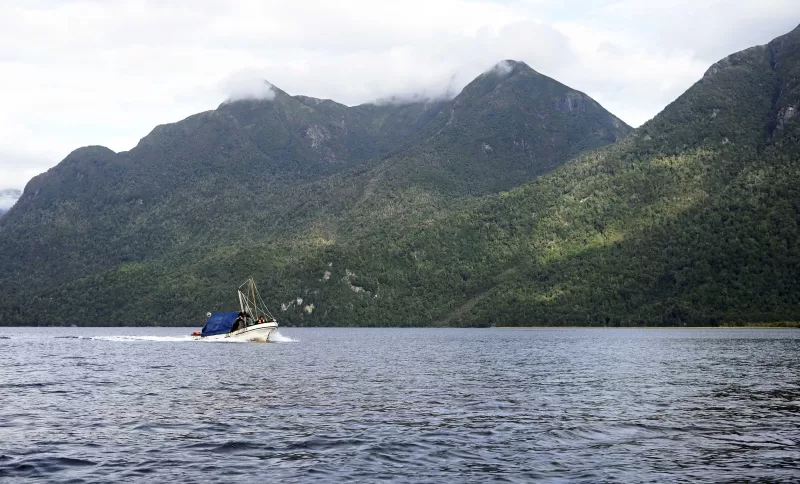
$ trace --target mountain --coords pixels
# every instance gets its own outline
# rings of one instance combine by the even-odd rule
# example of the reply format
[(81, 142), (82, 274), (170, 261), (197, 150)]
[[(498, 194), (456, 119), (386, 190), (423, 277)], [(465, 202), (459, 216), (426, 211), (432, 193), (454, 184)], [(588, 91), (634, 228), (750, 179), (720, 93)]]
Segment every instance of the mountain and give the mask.
[(21, 191), (16, 189), (5, 189), (0, 191), (0, 216), (7, 212), (16, 202), (21, 196)]
[[(226, 102), (214, 109), (172, 124), (158, 126), (131, 151), (116, 153), (99, 145), (77, 149), (55, 167), (30, 181), (14, 210), (0, 221), (0, 252), (11, 255), (0, 260), (0, 323), (184, 322), (210, 306), (231, 303), (227, 288), (267, 260), (274, 275), (280, 263), (293, 264), (334, 240), (341, 243), (426, 220), (478, 202), (482, 196), (519, 185), (557, 167), (581, 151), (611, 143), (631, 130), (587, 96), (536, 72), (524, 64), (507, 61), (476, 79), (453, 100), (347, 106), (332, 101), (291, 95), (272, 85), (270, 99)], [(165, 269), (154, 281), (143, 268)], [(217, 261), (203, 268), (195, 264), (209, 257)]]
[(417, 185), (455, 194), (487, 194), (509, 189), (550, 170), (581, 153), (617, 141), (630, 131), (629, 127), (589, 97), (535, 71), (524, 63), (506, 60), (474, 80), (426, 126), (420, 141), (408, 150), (395, 156), (385, 177), (394, 179), (396, 185)]
[(305, 279), (297, 294), (314, 307), (312, 316), (288, 307), (285, 314), (296, 321), (322, 324), (329, 320), (373, 324), (396, 323), (462, 325), (714, 325), (722, 323), (800, 321), (800, 115), (800, 28), (773, 41), (732, 55), (712, 66), (701, 80), (649, 122), (618, 143), (585, 154), (523, 186), (441, 218), (383, 233), (376, 232), (351, 243), (328, 245), (299, 268), (286, 266), (277, 280)]
[[(244, 203), (235, 189), (216, 199), (209, 185), (209, 203), (183, 214), (170, 208), (174, 204), (188, 210), (179, 193), (163, 193), (165, 202), (149, 209), (150, 198), (131, 204), (146, 211), (98, 238), (115, 250), (104, 251), (105, 265), (85, 262), (79, 246), (68, 246), (76, 224), (58, 223), (60, 214), (85, 211), (95, 202), (97, 219), (116, 209), (116, 205), (75, 198), (93, 187), (77, 184), (69, 157), (53, 174), (31, 182), (14, 210), (0, 220), (0, 250), (15, 255), (2, 261), (2, 322), (200, 322), (205, 311), (231, 303), (230, 286), (251, 274), (258, 278), (280, 320), (289, 324), (430, 325), (713, 325), (722, 323), (800, 321), (800, 162), (800, 28), (770, 42), (732, 55), (711, 66), (704, 77), (650, 121), (629, 134), (615, 133), (614, 118), (564, 99), (558, 88), (522, 64), (509, 63), (476, 79), (463, 92), (401, 136), (400, 148), (382, 148), (333, 170), (312, 158), (307, 169), (275, 165), (275, 193)], [(574, 158), (550, 164), (542, 150), (549, 138), (534, 132), (535, 106), (552, 108), (543, 129), (566, 122), (549, 140), (550, 152)], [(80, 170), (108, 170), (130, 155), (96, 151)], [(138, 184), (153, 183), (173, 172), (190, 140)], [(598, 146), (618, 136), (620, 141), (573, 154), (573, 128), (596, 135)], [(188, 176), (201, 185), (215, 160), (185, 156)], [(56, 173), (73, 192), (53, 205), (33, 206), (57, 186)], [(247, 216), (266, 199), (275, 205), (257, 224), (247, 224)], [(550, 103), (533, 101), (536, 81), (551, 86)], [(45, 234), (62, 244), (60, 253), (36, 250)], [(75, 276), (54, 275), (55, 284), (36, 274), (52, 265)], [(242, 229), (222, 240), (212, 223)], [(535, 147), (517, 151), (521, 139), (538, 141)], [(126, 240), (139, 245), (125, 261)], [(216, 141), (205, 150), (221, 150)], [(354, 150), (343, 142), (335, 149)]]
[[(281, 319), (297, 324), (535, 325), (707, 325), (800, 320), (800, 246), (800, 85), (800, 28), (767, 44), (731, 55), (710, 67), (704, 77), (650, 121), (617, 143), (584, 154), (525, 185), (509, 191), (393, 225), (371, 224), (372, 229), (351, 237), (311, 231), (287, 245), (269, 244), (244, 250), (236, 256), (266, 255), (251, 266), (273, 288), (272, 304), (280, 309)], [(212, 253), (197, 253), (188, 267), (191, 275), (220, 271), (235, 258)], [(171, 272), (153, 264), (137, 265), (138, 278), (164, 280)], [(108, 274), (108, 283), (120, 284), (129, 274)]]

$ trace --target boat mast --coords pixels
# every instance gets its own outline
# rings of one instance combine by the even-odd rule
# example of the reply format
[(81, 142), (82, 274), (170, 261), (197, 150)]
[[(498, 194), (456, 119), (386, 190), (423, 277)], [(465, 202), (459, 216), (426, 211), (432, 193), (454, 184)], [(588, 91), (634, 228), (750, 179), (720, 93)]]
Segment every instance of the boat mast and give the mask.
[(270, 321), (275, 321), (274, 316), (270, 313), (261, 297), (256, 286), (254, 279), (251, 277), (240, 285), (237, 292), (240, 304), (240, 311), (250, 315), (250, 317), (257, 321), (262, 314)]
[(257, 320), (258, 316), (258, 306), (255, 295), (255, 285), (254, 280), (251, 276), (250, 280), (252, 299), (254, 306), (254, 312), (253, 316), (254, 320)]
[(244, 296), (240, 288), (237, 291), (240, 304), (240, 312), (243, 313), (245, 312), (245, 307)]

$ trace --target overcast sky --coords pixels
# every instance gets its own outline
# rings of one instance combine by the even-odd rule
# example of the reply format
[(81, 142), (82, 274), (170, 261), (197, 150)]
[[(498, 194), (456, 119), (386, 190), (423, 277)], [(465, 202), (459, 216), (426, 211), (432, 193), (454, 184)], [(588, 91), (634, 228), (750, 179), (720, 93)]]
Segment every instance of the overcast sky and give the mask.
[(244, 80), (263, 77), (287, 92), (331, 99), (352, 105), (392, 96), (441, 96), (450, 89), (457, 91), (477, 75), (503, 59), (522, 60), (538, 71), (586, 93), (634, 127), (651, 118), (695, 82), (712, 63), (733, 52), (769, 41), (800, 24), (800, 0), (716, 1), (586, 0), (566, 1), (520, 0), (287, 1), (161, 0), (0, 0), (0, 188), (21, 188), (33, 176), (56, 164), (75, 148), (99, 143), (119, 152), (130, 149), (156, 125), (176, 121), (194, 113), (216, 108)]

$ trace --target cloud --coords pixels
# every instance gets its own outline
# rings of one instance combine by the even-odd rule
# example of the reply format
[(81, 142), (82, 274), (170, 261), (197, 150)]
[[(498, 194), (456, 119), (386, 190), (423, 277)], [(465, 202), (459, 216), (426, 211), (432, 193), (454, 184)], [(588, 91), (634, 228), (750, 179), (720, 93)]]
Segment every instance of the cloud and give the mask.
[(0, 190), (0, 213), (8, 211), (16, 202), (19, 198), (21, 194), (18, 190)]
[(78, 146), (103, 144), (118, 152), (130, 149), (155, 126), (214, 108), (226, 99), (269, 97), (275, 93), (263, 79), (288, 92), (332, 99), (350, 105), (379, 100), (437, 99), (456, 95), (467, 83), (503, 59), (514, 59), (591, 96), (629, 124), (638, 125), (652, 117), (700, 77), (712, 62), (739, 49), (768, 41), (792, 28), (800, 16), (800, 3), (793, 0), (745, 0), (721, 3), (717, 0), (677, 0), (673, 2), (643, 2), (636, 0), (580, 0), (567, 2), (463, 0), (408, 0), (395, 2), (299, 0), (178, 0), (167, 2), (136, 0), (98, 2), (90, 0), (39, 0), (35, 2), (0, 2), (0, 71), (10, 74), (0, 77), (0, 186), (22, 187), (28, 178), (56, 163)]
[(247, 69), (235, 72), (221, 82), (221, 90), (226, 93), (226, 101), (231, 102), (241, 100), (266, 100), (270, 101), (274, 99), (276, 94), (272, 84), (265, 80), (262, 72), (256, 69)]
[(508, 60), (505, 60), (495, 64), (490, 71), (502, 77), (508, 75), (513, 69), (513, 63)]
[(24, 187), (30, 179), (39, 174), (44, 172), (56, 164), (53, 160), (57, 160), (60, 155), (46, 154), (31, 154), (23, 152), (12, 152), (4, 151), (0, 160), (0, 190), (9, 189), (20, 189)]
[(56, 150), (52, 149), (52, 146), (41, 143), (34, 130), (30, 128), (23, 119), (13, 119), (11, 113), (0, 113), (0, 190), (23, 188), (29, 179), (46, 170), (55, 164), (53, 160), (64, 156)]
[(654, 49), (682, 50), (709, 64), (732, 53), (752, 46), (766, 43), (775, 37), (791, 30), (800, 22), (800, 3), (795, 0), (746, 0), (722, 2), (718, 0), (672, 0), (668, 2), (644, 2), (637, 0), (618, 0), (607, 4), (596, 11), (595, 24), (604, 24), (609, 28), (626, 25), (626, 29), (637, 34), (641, 42)]

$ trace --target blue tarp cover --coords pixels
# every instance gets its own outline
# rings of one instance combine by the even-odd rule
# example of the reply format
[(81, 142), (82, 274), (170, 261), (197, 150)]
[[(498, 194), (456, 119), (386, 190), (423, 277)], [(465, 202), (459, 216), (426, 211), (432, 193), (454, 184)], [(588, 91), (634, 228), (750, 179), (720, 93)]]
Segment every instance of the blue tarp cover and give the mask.
[(208, 336), (226, 333), (232, 329), (234, 322), (238, 316), (238, 312), (230, 312), (226, 313), (217, 313), (213, 314), (209, 317), (202, 330), (201, 336)]

